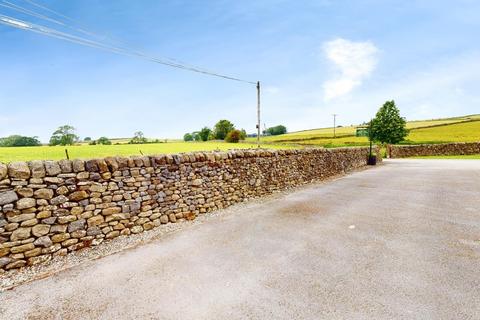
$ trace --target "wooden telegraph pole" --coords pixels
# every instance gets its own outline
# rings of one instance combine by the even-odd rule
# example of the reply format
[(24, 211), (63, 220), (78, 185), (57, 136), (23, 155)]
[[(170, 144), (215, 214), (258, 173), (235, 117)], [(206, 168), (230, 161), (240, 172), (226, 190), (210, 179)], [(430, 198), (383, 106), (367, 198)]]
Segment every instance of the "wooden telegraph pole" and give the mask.
[(257, 147), (260, 148), (260, 134), (261, 130), (260, 121), (261, 123), (260, 116), (260, 81), (257, 81), (257, 86), (256, 84), (257, 92)]
[(333, 114), (333, 119), (334, 119), (333, 123), (334, 121), (333, 128), (333, 134), (335, 139), (336, 137), (336, 116), (339, 114)]

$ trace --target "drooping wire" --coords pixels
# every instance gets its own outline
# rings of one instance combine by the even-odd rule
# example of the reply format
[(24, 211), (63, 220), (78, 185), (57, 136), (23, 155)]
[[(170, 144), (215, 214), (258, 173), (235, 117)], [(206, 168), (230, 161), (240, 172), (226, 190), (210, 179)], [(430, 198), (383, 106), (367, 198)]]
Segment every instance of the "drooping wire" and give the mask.
[(28, 15), (38, 18), (43, 19), (50, 22), (61, 25), (65, 25), (61, 22), (44, 15), (38, 13), (28, 9), (15, 4), (5, 0), (1, 0), (0, 6)]
[[(16, 28), (33, 32), (79, 44), (123, 55), (140, 58), (168, 66), (203, 74), (251, 84), (256, 84), (256, 82), (245, 80), (238, 78), (225, 75), (193, 66), (184, 64), (173, 59), (163, 59), (154, 57), (128, 47), (111, 45), (73, 35), (50, 28), (4, 15), (0, 15), (0, 23)], [(90, 31), (88, 31), (66, 25), (64, 22), (48, 17), (36, 12), (11, 3), (4, 0), (0, 0), (7, 5), (0, 4), (0, 5), (47, 21), (53, 22), (96, 38), (102, 37)], [(29, 0), (24, 0), (35, 6), (43, 9), (63, 18), (76, 23), (75, 20), (69, 17)]]
[[(152, 56), (142, 52), (134, 48), (125, 42), (117, 38), (113, 38), (109, 36), (105, 35), (100, 35), (94, 31), (88, 28), (79, 21), (59, 12), (38, 3), (32, 0), (22, 0), (36, 7), (51, 13), (61, 18), (69, 21), (77, 25), (79, 27), (73, 27), (68, 25), (63, 22), (56, 20), (61, 24), (68, 28), (72, 29), (76, 31), (95, 38), (101, 41), (109, 39), (115, 43), (121, 44), (121, 46), (115, 45), (116, 47), (120, 47), (126, 50), (130, 50), (141, 55), (148, 56)], [(182, 65), (186, 67), (192, 68), (207, 74), (216, 72), (207, 69), (194, 66), (180, 60), (169, 57), (162, 57), (161, 60), (167, 60), (172, 63)], [(250, 83), (255, 84), (254, 81)]]

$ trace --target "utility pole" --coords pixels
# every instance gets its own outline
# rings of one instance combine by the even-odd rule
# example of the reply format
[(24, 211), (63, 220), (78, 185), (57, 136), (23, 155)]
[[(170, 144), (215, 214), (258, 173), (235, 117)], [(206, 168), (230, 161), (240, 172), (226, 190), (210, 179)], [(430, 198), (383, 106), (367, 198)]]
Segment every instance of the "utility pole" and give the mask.
[(333, 114), (333, 133), (335, 139), (336, 137), (336, 116), (339, 114)]
[(260, 81), (257, 81), (257, 87), (256, 85), (257, 91), (257, 147), (260, 148), (260, 131), (261, 133), (260, 120)]

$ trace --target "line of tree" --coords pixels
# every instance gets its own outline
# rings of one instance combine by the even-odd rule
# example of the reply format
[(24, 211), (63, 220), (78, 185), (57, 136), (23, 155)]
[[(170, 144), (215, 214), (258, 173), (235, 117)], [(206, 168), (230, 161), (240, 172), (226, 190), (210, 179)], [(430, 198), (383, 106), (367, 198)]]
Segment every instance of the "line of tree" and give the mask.
[(184, 141), (198, 141), (219, 140), (223, 140), (234, 143), (238, 142), (241, 140), (245, 140), (246, 136), (246, 131), (243, 129), (239, 130), (235, 128), (234, 124), (228, 120), (222, 119), (215, 124), (213, 130), (207, 127), (202, 128), (200, 131), (196, 131), (184, 134)]
[(266, 129), (264, 133), (264, 134), (273, 135), (279, 135), (287, 133), (287, 128), (283, 125), (276, 125), (278, 126), (271, 127)]
[(11, 135), (11, 136), (0, 138), (0, 147), (10, 147), (31, 146), (40, 146), (41, 142), (39, 141), (37, 136), (32, 137), (17, 135)]
[[(70, 125), (64, 125), (59, 127), (55, 130), (50, 138), (49, 143), (50, 146), (70, 146), (82, 142), (76, 133), (76, 129)], [(32, 137), (17, 135), (11, 135), (11, 136), (0, 138), (0, 147), (20, 147), (41, 146), (42, 144), (37, 136)], [(136, 131), (134, 134), (132, 139), (127, 143), (133, 144), (154, 143), (161, 143), (161, 141), (157, 139), (153, 140), (148, 140), (144, 135), (142, 131)], [(95, 140), (90, 137), (85, 137), (82, 141), (92, 145), (111, 145), (112, 141), (107, 137), (101, 137)], [(205, 128), (198, 132), (201, 136), (206, 136), (205, 142), (208, 139), (211, 129)]]
[[(112, 143), (110, 139), (106, 137), (100, 137), (99, 139), (95, 140), (91, 140), (91, 137), (90, 140), (89, 145), (111, 145)], [(84, 141), (87, 141), (85, 138)]]
[[(49, 145), (53, 146), (60, 145), (64, 146), (69, 145), (73, 145), (79, 142), (79, 138), (74, 131), (76, 131), (74, 127), (69, 125), (63, 125), (56, 130), (52, 135), (50, 139)], [(144, 135), (143, 131), (137, 131), (132, 138), (128, 143), (131, 144), (159, 143), (162, 142), (158, 139), (149, 141)], [(103, 136), (95, 140), (90, 137), (85, 137), (82, 141), (87, 142), (91, 145), (111, 145), (112, 141), (107, 137)]]

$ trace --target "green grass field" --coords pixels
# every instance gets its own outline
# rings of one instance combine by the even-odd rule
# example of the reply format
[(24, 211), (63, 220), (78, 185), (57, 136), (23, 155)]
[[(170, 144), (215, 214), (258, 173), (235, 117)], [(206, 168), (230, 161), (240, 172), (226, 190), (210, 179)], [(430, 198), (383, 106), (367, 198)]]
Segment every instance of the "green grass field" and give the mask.
[[(480, 141), (480, 115), (469, 115), (469, 116), (441, 119), (414, 121), (407, 122), (407, 127), (410, 131), (404, 144), (438, 143), (457, 142), (465, 142)], [(356, 126), (336, 127), (336, 138), (333, 138), (333, 128), (324, 128), (300, 131), (277, 136), (264, 137), (263, 141), (267, 143), (280, 143), (285, 144), (332, 147), (349, 146), (360, 146), (369, 144), (366, 137), (355, 137)], [(249, 138), (251, 142), (255, 138)]]
[(425, 156), (415, 157), (413, 158), (420, 159), (463, 159), (480, 160), (480, 154), (476, 155), (462, 155), (444, 156)]
[[(96, 145), (83, 145), (63, 147), (59, 146), (19, 147), (8, 147), (0, 148), (0, 162), (6, 162), (36, 160), (57, 160), (66, 158), (65, 149), (67, 149), (71, 159), (78, 158), (87, 159), (111, 156), (120, 156), (141, 155), (141, 151), (145, 155), (188, 152), (195, 151), (207, 151), (218, 150), (241, 149), (256, 148), (256, 145), (252, 143), (240, 143), (236, 144), (219, 142), (170, 142), (168, 143), (144, 144)], [(292, 148), (294, 146), (269, 144), (265, 147), (277, 149), (287, 149)]]

